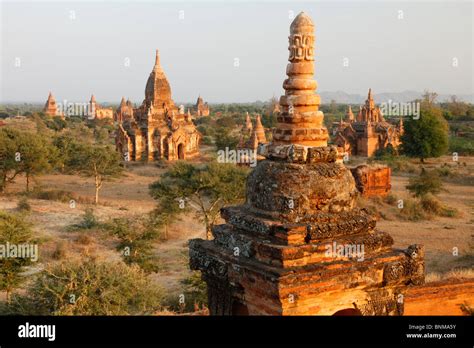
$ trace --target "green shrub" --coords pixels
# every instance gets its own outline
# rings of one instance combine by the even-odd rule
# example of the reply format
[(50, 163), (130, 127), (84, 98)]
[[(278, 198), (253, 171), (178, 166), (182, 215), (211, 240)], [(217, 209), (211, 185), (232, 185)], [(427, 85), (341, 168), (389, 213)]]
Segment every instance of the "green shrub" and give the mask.
[(449, 166), (445, 164), (445, 165), (439, 168), (436, 168), (436, 170), (439, 176), (441, 177), (445, 177), (445, 178), (449, 177), (454, 176), (454, 174)]
[(389, 193), (385, 198), (385, 203), (390, 204), (388, 205), (393, 205), (397, 204), (397, 203), (399, 199), (395, 194), (391, 193)]
[(72, 200), (78, 201), (78, 197), (73, 193), (68, 191), (60, 190), (50, 190), (44, 191), (35, 187), (34, 191), (29, 192), (29, 197), (37, 199), (57, 201), (65, 203), (69, 203)]
[(225, 150), (226, 147), (230, 149), (235, 149), (239, 142), (239, 138), (236, 136), (232, 135), (228, 129), (226, 128), (220, 128), (216, 130), (215, 139), (215, 143), (217, 150)]
[(390, 167), (393, 172), (398, 173), (415, 173), (418, 171), (418, 167), (412, 163), (410, 161), (407, 157), (403, 156), (398, 156), (391, 154), (385, 154), (378, 157), (370, 158), (368, 162), (371, 163), (381, 163), (385, 164)]
[(412, 221), (417, 221), (430, 219), (435, 216), (450, 217), (454, 217), (458, 216), (458, 212), (455, 208), (450, 208), (442, 204), (440, 200), (432, 194), (429, 193), (422, 196), (418, 199), (411, 199), (411, 198), (404, 200), (403, 204), (403, 208), (400, 210), (398, 215), (400, 218)]
[(455, 152), (459, 154), (459, 155), (468, 156), (474, 155), (474, 140), (468, 138), (456, 137), (450, 137), (449, 140), (449, 153), (453, 153)]
[(20, 211), (31, 211), (31, 205), (29, 203), (27, 198), (26, 197), (22, 197), (19, 201), (17, 205), (17, 209)]
[(406, 187), (414, 196), (419, 197), (429, 193), (434, 194), (441, 192), (442, 187), (442, 182), (436, 170), (429, 171), (422, 169), (421, 175), (417, 177), (413, 177), (409, 179), (409, 183)]
[(101, 262), (91, 259), (85, 261), (67, 261), (57, 265), (49, 267), (38, 275), (33, 283), (27, 290), (26, 294), (21, 296), (14, 296), (8, 311), (13, 314), (26, 315), (135, 315), (152, 314), (160, 309), (162, 296), (161, 291), (151, 284), (142, 270), (136, 266), (128, 266), (121, 262)]
[(440, 216), (447, 217), (451, 217), (456, 218), (454, 217), (459, 217), (459, 212), (457, 209), (448, 207), (444, 207), (441, 213), (440, 212)]
[(92, 243), (93, 239), (87, 234), (80, 234), (75, 240), (75, 242), (84, 245), (88, 245)]
[(405, 199), (403, 202), (403, 208), (399, 210), (398, 216), (403, 219), (411, 221), (418, 221), (428, 219), (429, 217), (425, 212), (421, 205), (419, 201), (414, 199)]
[(67, 256), (67, 252), (66, 243), (64, 242), (60, 242), (56, 244), (56, 247), (52, 254), (52, 258), (56, 260), (60, 260), (65, 258)]
[(159, 223), (153, 220), (151, 216), (139, 222), (123, 218), (114, 219), (106, 225), (106, 229), (114, 236), (118, 238), (119, 242), (116, 248), (121, 254), (124, 262), (129, 265), (136, 264), (142, 268), (146, 273), (156, 272), (160, 270), (161, 266), (159, 258), (154, 254), (153, 243), (158, 240), (161, 234)]
[(99, 222), (94, 214), (93, 209), (89, 208), (86, 208), (82, 217), (82, 220), (78, 223), (73, 225), (68, 229), (72, 231), (79, 230), (89, 230), (95, 228), (100, 227), (100, 223)]
[[(11, 214), (1, 211), (0, 212), (0, 245), (5, 245), (8, 243), (11, 245), (33, 245), (38, 243), (33, 237), (31, 226), (27, 223), (22, 215)], [(23, 282), (24, 278), (21, 274), (25, 271), (25, 267), (30, 266), (33, 262), (32, 258), (20, 257), (0, 257), (0, 291), (6, 291), (7, 302), (9, 300), (11, 292)]]
[(436, 215), (440, 215), (444, 209), (442, 204), (438, 198), (437, 198), (433, 195), (428, 193), (424, 195), (420, 198), (420, 202), (421, 206), (426, 213)]
[(172, 311), (186, 313), (192, 312), (207, 306), (208, 299), (207, 296), (207, 285), (201, 278), (201, 272), (195, 271), (188, 277), (180, 281), (180, 282), (183, 287), (183, 292), (179, 294), (174, 294), (166, 299), (166, 306), (170, 308)]
[(206, 136), (208, 135), (204, 136), (203, 135), (202, 144), (207, 145), (213, 145), (214, 141), (213, 143), (213, 138), (210, 136)]

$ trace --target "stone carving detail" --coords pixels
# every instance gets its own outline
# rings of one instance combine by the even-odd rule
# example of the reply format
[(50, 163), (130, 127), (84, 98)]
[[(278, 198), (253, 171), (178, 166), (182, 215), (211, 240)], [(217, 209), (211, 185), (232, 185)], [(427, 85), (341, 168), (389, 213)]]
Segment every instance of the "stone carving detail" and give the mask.
[(225, 278), (227, 275), (227, 267), (226, 263), (212, 257), (210, 257), (201, 251), (194, 250), (190, 241), (190, 267), (193, 269), (206, 269), (208, 274), (218, 278)]
[(415, 285), (419, 285), (424, 284), (425, 265), (424, 264), (424, 247), (421, 245), (416, 244), (408, 246), (407, 253), (409, 256), (409, 263), (408, 261), (409, 272), (411, 276), (411, 283)]
[(383, 274), (384, 283), (387, 284), (391, 283), (396, 282), (402, 279), (406, 276), (407, 270), (406, 265), (405, 265), (401, 262), (395, 262), (385, 265), (385, 266)]
[(380, 292), (373, 292), (369, 294), (369, 300), (360, 307), (359, 309), (363, 315), (377, 315), (381, 316), (386, 315), (403, 315), (403, 311), (404, 305), (400, 298), (399, 294), (395, 294), (389, 295), (385, 290)]
[(301, 60), (314, 61), (314, 36), (307, 34), (295, 34), (289, 37), (289, 52), (290, 50), (289, 59), (291, 62)]

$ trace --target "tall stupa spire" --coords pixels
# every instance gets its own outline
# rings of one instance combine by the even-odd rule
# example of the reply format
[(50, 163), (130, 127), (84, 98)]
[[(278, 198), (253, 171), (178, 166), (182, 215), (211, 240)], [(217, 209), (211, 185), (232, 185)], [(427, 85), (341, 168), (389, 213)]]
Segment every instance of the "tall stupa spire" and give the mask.
[(289, 63), (286, 70), (288, 77), (283, 84), (285, 95), (280, 98), (281, 113), (278, 118), (278, 124), (274, 133), (273, 141), (274, 145), (289, 144), (296, 144), (306, 146), (327, 146), (328, 134), (327, 130), (323, 124), (323, 113), (319, 111), (320, 97), (315, 93), (317, 86), (314, 76), (314, 25), (310, 17), (302, 11), (294, 20), (290, 26), (289, 47)]
[(369, 109), (370, 110), (375, 108), (375, 104), (373, 98), (371, 88), (369, 88), (369, 90), (367, 100), (367, 105)]
[(259, 114), (258, 116), (257, 114), (256, 119), (254, 131), (255, 132), (259, 143), (264, 143), (268, 142), (266, 140), (265, 131), (263, 126), (261, 122), (261, 118)]
[(160, 50), (156, 49), (156, 53), (154, 69), (152, 69), (156, 72), (162, 72), (162, 69), (160, 64), (159, 51)]
[(171, 89), (170, 85), (160, 64), (159, 53), (158, 49), (156, 51), (155, 64), (151, 73), (150, 74), (146, 84), (145, 91), (145, 103), (147, 108), (151, 106), (152, 104), (157, 108), (161, 110), (177, 110), (171, 97)]

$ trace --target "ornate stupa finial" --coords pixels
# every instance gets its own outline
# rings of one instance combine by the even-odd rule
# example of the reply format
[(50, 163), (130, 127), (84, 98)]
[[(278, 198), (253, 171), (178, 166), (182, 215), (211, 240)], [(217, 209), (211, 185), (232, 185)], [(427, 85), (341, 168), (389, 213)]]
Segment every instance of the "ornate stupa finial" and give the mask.
[(327, 130), (323, 123), (323, 113), (319, 111), (320, 97), (315, 93), (317, 84), (313, 77), (314, 73), (314, 25), (310, 17), (302, 11), (293, 21), (290, 27), (289, 46), (289, 63), (286, 70), (288, 77), (283, 84), (285, 95), (280, 98), (280, 106), (281, 112), (277, 126), (274, 132), (273, 141), (274, 145), (293, 144), (308, 146), (327, 146), (328, 134)]

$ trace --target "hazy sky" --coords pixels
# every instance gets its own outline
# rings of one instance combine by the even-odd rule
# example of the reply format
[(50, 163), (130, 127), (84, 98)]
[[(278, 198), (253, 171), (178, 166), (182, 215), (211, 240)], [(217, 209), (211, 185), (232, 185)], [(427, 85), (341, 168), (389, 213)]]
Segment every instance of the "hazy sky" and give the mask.
[[(319, 91), (342, 91), (365, 95), (369, 86), (376, 92), (395, 92), (430, 89), (442, 94), (473, 94), (473, 7), (471, 2), (446, 1), (428, 2), (323, 1), (313, 2), (232, 2), (222, 1), (167, 2), (97, 1), (84, 2), (2, 1), (1, 6), (1, 86), (0, 101), (45, 101), (50, 89), (58, 100), (82, 101), (95, 94), (99, 102), (119, 102), (122, 95), (136, 102), (143, 101), (145, 84), (154, 63), (155, 48), (160, 50), (161, 62), (172, 88), (173, 99), (177, 102), (194, 102), (199, 93), (209, 102), (240, 102), (262, 100), (281, 95), (288, 55), (287, 50), (291, 10), (296, 15), (303, 10), (311, 15), (316, 25), (316, 76)], [(343, 66), (344, 58), (348, 58), (348, 67)], [(237, 58), (240, 66), (234, 66)]]

